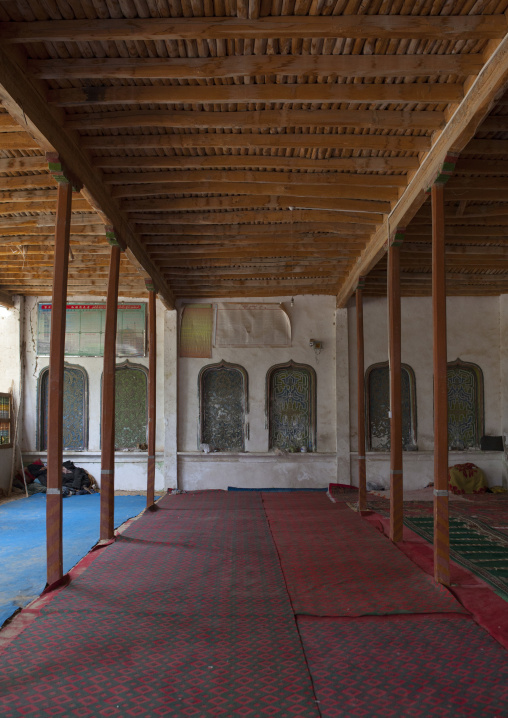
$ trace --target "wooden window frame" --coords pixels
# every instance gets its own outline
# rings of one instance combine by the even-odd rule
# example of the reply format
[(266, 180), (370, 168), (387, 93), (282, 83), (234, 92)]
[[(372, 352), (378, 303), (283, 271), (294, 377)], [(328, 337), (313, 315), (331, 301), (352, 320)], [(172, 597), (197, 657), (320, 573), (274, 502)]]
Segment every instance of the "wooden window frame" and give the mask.
[[(0, 450), (5, 449), (9, 449), (13, 448), (13, 408), (12, 393), (8, 392), (0, 392), (0, 398), (7, 398), (9, 401), (9, 416), (7, 420), (9, 423), (9, 435), (10, 441), (5, 444), (0, 444)], [(0, 421), (7, 421), (4, 419), (0, 419)]]

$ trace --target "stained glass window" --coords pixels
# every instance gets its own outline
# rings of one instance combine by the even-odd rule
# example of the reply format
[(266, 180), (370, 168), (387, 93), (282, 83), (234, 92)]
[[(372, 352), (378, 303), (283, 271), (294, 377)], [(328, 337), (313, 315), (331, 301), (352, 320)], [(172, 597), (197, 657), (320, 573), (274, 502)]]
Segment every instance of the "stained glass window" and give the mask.
[(146, 448), (147, 436), (147, 373), (144, 367), (136, 366), (127, 363), (117, 366), (115, 377), (115, 449), (120, 450), (141, 448)]
[(12, 396), (8, 393), (0, 393), (0, 448), (8, 448), (12, 447)]
[(234, 452), (245, 452), (245, 414), (247, 410), (247, 374), (243, 367), (222, 362), (204, 367), (199, 374), (198, 384), (200, 401), (200, 443), (207, 444), (214, 450)]
[[(388, 362), (370, 366), (366, 373), (366, 386), (367, 390), (366, 401), (366, 419), (369, 451), (390, 451), (390, 421), (389, 417), (390, 405), (390, 383)], [(401, 366), (402, 421), (402, 442), (403, 450), (407, 451), (416, 450), (416, 400), (414, 371), (407, 365)]]
[(303, 448), (308, 451), (316, 451), (316, 376), (313, 368), (306, 365), (297, 364), (291, 361), (286, 364), (273, 367), (267, 373), (267, 404), (269, 439), (269, 449), (278, 448), (288, 451), (299, 451)]
[[(87, 449), (88, 433), (88, 378), (84, 369), (74, 366), (64, 366), (63, 414), (63, 450), (83, 450)], [(48, 411), (49, 367), (41, 372), (39, 383), (39, 449), (45, 451), (47, 447)]]
[(483, 390), (483, 375), (481, 369), (476, 365), (458, 361), (447, 364), (448, 405), (448, 444), (450, 449), (461, 450), (474, 447), (479, 448), (480, 440), (484, 432)]

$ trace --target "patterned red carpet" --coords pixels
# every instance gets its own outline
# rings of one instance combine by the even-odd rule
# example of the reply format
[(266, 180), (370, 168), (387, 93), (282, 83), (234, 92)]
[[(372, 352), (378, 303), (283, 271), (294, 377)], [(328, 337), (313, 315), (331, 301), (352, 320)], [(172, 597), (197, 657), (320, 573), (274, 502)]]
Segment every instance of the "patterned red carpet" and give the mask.
[[(316, 718), (319, 714), (280, 567), (259, 495), (231, 499), (222, 491), (225, 509), (218, 509), (215, 495), (210, 510), (190, 509), (187, 495), (165, 497), (160, 510), (143, 516), (114, 544), (103, 550), (89, 568), (41, 610), (41, 616), (27, 628), (0, 658), (0, 714), (4, 718), (24, 716), (187, 716), (289, 716), (297, 718)], [(203, 497), (196, 497), (191, 506), (203, 505)], [(232, 510), (232, 501), (243, 504), (239, 510)]]
[(286, 494), (286, 511), (280, 511), (274, 504), (274, 495), (263, 494), (263, 501), (278, 552), (293, 607), (294, 613), (321, 616), (352, 616), (403, 613), (463, 612), (462, 607), (445, 589), (435, 584), (432, 578), (424, 574), (408, 559), (357, 514), (338, 503), (334, 505), (325, 495)]
[[(400, 551), (343, 503), (332, 504), (323, 493), (273, 494), (211, 491), (168, 496), (104, 550), (67, 587), (40, 602), (38, 616), (0, 654), (0, 715), (4, 718), (61, 716), (129, 718), (160, 716), (199, 718), (305, 718), (423, 716), (439, 717), (506, 716), (508, 673), (505, 650), (468, 616), (450, 594), (412, 564)], [(295, 618), (286, 587), (290, 590), (295, 612), (312, 614)], [(363, 613), (407, 615), (379, 615), (349, 618)]]
[(435, 718), (450, 716), (457, 718), (500, 718), (508, 715), (508, 664), (505, 650), (467, 616), (433, 616), (418, 616), (368, 617), (353, 619), (298, 617), (298, 624), (322, 715), (328, 718), (348, 718), (352, 716), (398, 718), (414, 717)]

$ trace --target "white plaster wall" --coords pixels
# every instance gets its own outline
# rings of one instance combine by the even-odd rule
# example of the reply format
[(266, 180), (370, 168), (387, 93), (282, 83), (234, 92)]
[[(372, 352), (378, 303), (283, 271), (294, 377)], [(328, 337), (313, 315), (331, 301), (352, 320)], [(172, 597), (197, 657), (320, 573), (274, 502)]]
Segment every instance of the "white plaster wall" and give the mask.
[[(12, 392), (16, 411), (19, 406), (20, 371), (21, 362), (20, 357), (20, 319), (22, 315), (23, 299), (15, 296), (14, 308), (10, 309), (0, 306), (0, 334), (2, 338), (0, 356), (0, 392)], [(0, 448), (0, 493), (9, 491), (11, 477), (14, 448)], [(12, 430), (14, 435), (14, 424)]]
[[(40, 456), (45, 461), (45, 454), (37, 451), (37, 396), (38, 380), (41, 370), (49, 365), (49, 357), (37, 357), (36, 350), (37, 303), (41, 301), (52, 301), (47, 297), (27, 297), (25, 314), (26, 364), (25, 373), (23, 439), (24, 454), (31, 459)], [(64, 452), (64, 460), (70, 459), (77, 465), (87, 469), (100, 482), (100, 438), (101, 416), (101, 381), (103, 362), (102, 357), (66, 357), (65, 361), (69, 364), (78, 365), (87, 371), (89, 386), (89, 401), (88, 450), (81, 452)], [(157, 354), (156, 401), (156, 464), (155, 489), (161, 491), (164, 487), (164, 459), (163, 455), (165, 438), (164, 413), (165, 310), (158, 300), (156, 306)], [(146, 490), (146, 452), (127, 452), (115, 452), (115, 488), (121, 490)], [(148, 367), (148, 357), (129, 357), (131, 363)], [(97, 297), (73, 297), (73, 302), (94, 302), (101, 301)], [(124, 298), (120, 296), (118, 302), (147, 302), (146, 298)], [(117, 357), (117, 364), (125, 361), (126, 357)]]
[(165, 436), (164, 445), (164, 488), (178, 488), (177, 451), (177, 392), (178, 388), (177, 381), (178, 364), (177, 331), (177, 310), (165, 311), (164, 324), (164, 432)]
[[(501, 398), (500, 301), (499, 297), (447, 297), (447, 340), (448, 361), (461, 360), (475, 363), (481, 367), (484, 377), (485, 419), (485, 435), (498, 435), (502, 433)], [(433, 367), (432, 302), (430, 297), (422, 298), (403, 298), (401, 305), (402, 361), (413, 368), (416, 379), (418, 455), (404, 452), (404, 483), (407, 488), (421, 488), (433, 480)], [(388, 337), (387, 302), (385, 298), (367, 298), (364, 305), (365, 371), (372, 364), (388, 360)], [(350, 410), (352, 452), (357, 452), (356, 310), (352, 301), (349, 306)], [(484, 468), (489, 484), (501, 483), (503, 455), (499, 452), (487, 460), (480, 451), (450, 452), (450, 464), (460, 462), (455, 455), (462, 457), (461, 461), (470, 461)], [(389, 456), (373, 452), (367, 452), (367, 480), (389, 486)], [(357, 484), (358, 473), (356, 459), (352, 468), (352, 481)]]
[(348, 309), (337, 309), (336, 314), (336, 410), (337, 432), (337, 480), (341, 483), (349, 483), (351, 470), (350, 461), (350, 426), (349, 403), (350, 399), (349, 384), (348, 326)]
[[(288, 348), (213, 348), (212, 359), (183, 358), (178, 360), (178, 413), (179, 485), (185, 489), (199, 484), (200, 488), (225, 488), (229, 485), (253, 485), (269, 487), (274, 486), (301, 486), (302, 482), (309, 486), (317, 481), (321, 487), (336, 479), (335, 453), (336, 449), (335, 363), (336, 355), (335, 298), (330, 296), (294, 296), (294, 307), (290, 306), (291, 297), (280, 298), (290, 318), (292, 327), (292, 346)], [(268, 451), (268, 432), (265, 414), (265, 384), (267, 371), (271, 366), (291, 360), (308, 364), (315, 369), (317, 377), (317, 453), (305, 457), (297, 455), (302, 461), (295, 461), (295, 457), (273, 457), (276, 461), (260, 463), (254, 456)], [(249, 382), (249, 413), (246, 418), (250, 428), (250, 439), (246, 440), (246, 455), (227, 455), (219, 462), (216, 455), (208, 458), (201, 457), (198, 463), (186, 459), (184, 455), (197, 452), (199, 411), (197, 382), (199, 372), (202, 367), (222, 360), (239, 364), (247, 370)], [(309, 345), (310, 338), (323, 342), (323, 350), (318, 356)], [(273, 298), (242, 298), (232, 301), (247, 302), (273, 302)], [(331, 452), (330, 466), (325, 460), (326, 470), (319, 464), (320, 456)], [(250, 453), (252, 461), (246, 461)], [(212, 298), (203, 301), (217, 301)], [(315, 469), (307, 469), (315, 464)]]

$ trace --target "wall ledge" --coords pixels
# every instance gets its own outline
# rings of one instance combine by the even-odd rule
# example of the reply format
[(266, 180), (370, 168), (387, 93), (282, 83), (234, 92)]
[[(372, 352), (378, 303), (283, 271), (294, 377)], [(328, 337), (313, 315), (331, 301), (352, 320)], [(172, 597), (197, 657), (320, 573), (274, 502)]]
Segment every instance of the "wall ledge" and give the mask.
[(250, 461), (257, 462), (280, 463), (312, 462), (322, 460), (331, 460), (335, 461), (337, 456), (335, 452), (323, 452), (293, 453), (285, 455), (278, 455), (271, 452), (218, 452), (206, 453), (199, 451), (178, 451), (177, 456), (179, 462), (206, 462), (210, 461), (215, 462), (241, 462)]
[[(64, 451), (62, 455), (64, 461), (71, 460), (74, 464), (85, 463), (100, 463), (101, 459), (101, 451)], [(115, 452), (115, 463), (146, 463), (148, 458), (147, 451), (125, 451), (121, 452)], [(47, 458), (47, 452), (37, 451), (29, 451), (23, 450), (23, 455), (24, 463), (27, 464), (27, 459), (34, 460), (38, 458), (45, 462)], [(156, 460), (162, 461), (164, 458), (164, 451), (156, 451)]]

